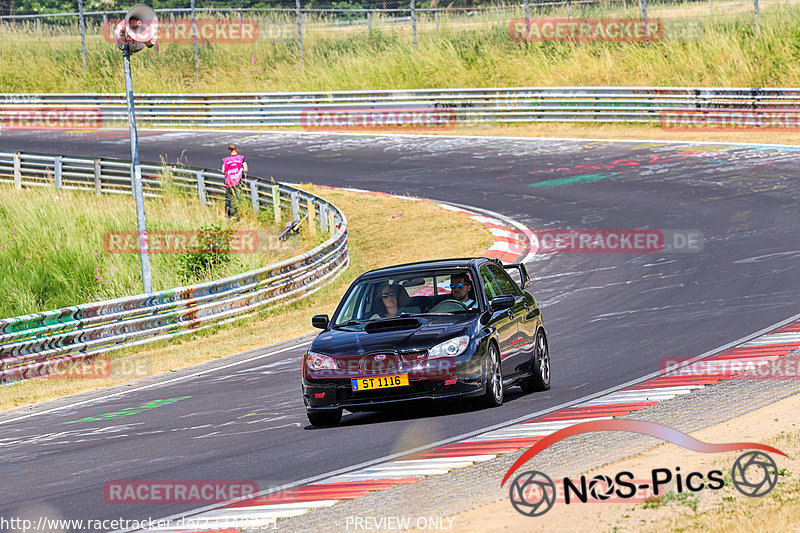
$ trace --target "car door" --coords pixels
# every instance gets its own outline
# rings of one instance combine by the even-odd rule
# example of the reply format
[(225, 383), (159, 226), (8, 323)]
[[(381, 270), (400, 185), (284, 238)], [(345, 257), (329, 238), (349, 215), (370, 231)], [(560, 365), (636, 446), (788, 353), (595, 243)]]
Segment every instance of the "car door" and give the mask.
[(515, 305), (507, 311), (509, 318), (513, 321), (516, 332), (515, 341), (511, 344), (507, 365), (509, 369), (503, 369), (505, 377), (527, 371), (530, 365), (530, 358), (522, 348), (534, 340), (528, 338), (528, 330), (524, 327), (526, 317), (528, 313), (527, 302), (523, 291), (501, 266), (496, 264), (487, 264), (488, 268), (496, 280), (502, 295), (514, 295)]
[[(515, 373), (515, 357), (519, 348), (517, 322), (512, 308), (493, 312), (488, 325), (496, 330), (501, 360), (501, 369), (505, 379)], [(490, 265), (486, 264), (480, 268), (479, 272), (487, 302), (488, 304), (493, 298), (504, 295), (496, 278), (489, 270)]]

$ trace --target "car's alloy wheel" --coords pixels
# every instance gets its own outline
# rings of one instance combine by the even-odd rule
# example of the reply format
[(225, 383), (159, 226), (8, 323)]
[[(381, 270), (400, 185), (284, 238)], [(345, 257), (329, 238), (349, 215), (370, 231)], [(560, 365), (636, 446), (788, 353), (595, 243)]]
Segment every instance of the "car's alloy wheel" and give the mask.
[(549, 349), (546, 337), (543, 331), (539, 330), (536, 337), (534, 353), (531, 363), (531, 375), (520, 383), (522, 390), (526, 393), (547, 390), (550, 388), (550, 362)]
[(499, 354), (495, 345), (490, 342), (487, 355), (486, 392), (479, 398), (478, 402), (481, 407), (496, 407), (502, 405), (504, 396), (503, 381)]
[(307, 416), (310, 423), (315, 426), (320, 427), (326, 427), (335, 426), (340, 423), (342, 415), (342, 409), (337, 410), (325, 411), (307, 411)]

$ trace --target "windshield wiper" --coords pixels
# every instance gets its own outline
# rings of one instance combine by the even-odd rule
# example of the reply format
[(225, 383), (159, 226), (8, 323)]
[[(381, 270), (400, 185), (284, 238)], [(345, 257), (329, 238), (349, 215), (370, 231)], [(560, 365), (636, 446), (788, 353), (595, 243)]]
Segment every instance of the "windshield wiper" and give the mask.
[(356, 320), (354, 319), (341, 324), (337, 324), (333, 327), (341, 327), (354, 325), (363, 324), (369, 321), (367, 320)]

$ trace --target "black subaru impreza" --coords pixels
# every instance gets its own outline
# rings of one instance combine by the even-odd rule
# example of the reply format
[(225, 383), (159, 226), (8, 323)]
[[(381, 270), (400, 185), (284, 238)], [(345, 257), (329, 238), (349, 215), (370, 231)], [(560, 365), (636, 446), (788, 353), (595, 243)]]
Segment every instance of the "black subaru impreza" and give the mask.
[(380, 410), (408, 400), (471, 398), (482, 408), (502, 405), (504, 388), (519, 384), (525, 393), (550, 388), (550, 362), (547, 338), (540, 310), (534, 297), (525, 290), (531, 284), (524, 264), (505, 264), (488, 258), (466, 258), (412, 263), (383, 268), (362, 274), (350, 287), (331, 318), (326, 315), (313, 316), (313, 325), (324, 330), (312, 343), (302, 361), (302, 391), (309, 421), (314, 426), (330, 426), (340, 423), (343, 408), (351, 412)]

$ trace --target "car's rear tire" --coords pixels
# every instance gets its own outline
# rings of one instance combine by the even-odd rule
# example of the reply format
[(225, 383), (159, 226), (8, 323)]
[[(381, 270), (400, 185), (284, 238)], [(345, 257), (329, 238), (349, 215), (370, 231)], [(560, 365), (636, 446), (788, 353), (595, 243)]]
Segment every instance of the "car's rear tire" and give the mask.
[(307, 416), (309, 421), (313, 426), (320, 427), (329, 427), (336, 426), (341, 422), (342, 410), (323, 411), (307, 411)]
[(550, 389), (550, 364), (549, 347), (544, 332), (540, 329), (537, 333), (532, 361), (531, 375), (520, 382), (521, 390), (526, 393), (542, 391)]
[(476, 402), (477, 406), (483, 408), (490, 408), (502, 405), (504, 396), (503, 387), (503, 382), (499, 351), (494, 343), (489, 343), (487, 358), (486, 387), (485, 394), (478, 398)]

